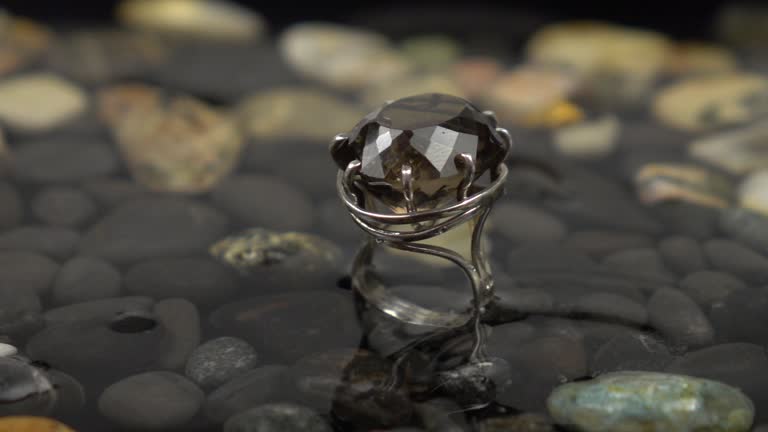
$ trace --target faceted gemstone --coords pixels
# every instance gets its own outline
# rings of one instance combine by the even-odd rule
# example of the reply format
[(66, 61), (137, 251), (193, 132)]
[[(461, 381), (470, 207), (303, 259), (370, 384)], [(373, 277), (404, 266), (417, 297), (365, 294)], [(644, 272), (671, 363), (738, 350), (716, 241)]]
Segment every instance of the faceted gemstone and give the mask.
[(345, 169), (350, 162), (356, 159), (362, 162), (360, 173), (364, 180), (370, 196), (377, 199), (397, 213), (405, 210), (405, 191), (402, 171), (404, 166), (410, 166), (412, 173), (413, 204), (416, 210), (425, 210), (456, 202), (458, 189), (464, 177), (465, 169), (461, 162), (457, 162), (457, 155), (468, 154), (474, 160), (475, 170), (473, 181), (488, 178), (488, 174), (504, 160), (508, 147), (504, 139), (495, 131), (495, 121), (470, 103), (458, 97), (434, 93), (407, 97), (385, 105), (367, 116), (352, 129), (347, 142), (332, 149), (333, 157), (341, 169)]

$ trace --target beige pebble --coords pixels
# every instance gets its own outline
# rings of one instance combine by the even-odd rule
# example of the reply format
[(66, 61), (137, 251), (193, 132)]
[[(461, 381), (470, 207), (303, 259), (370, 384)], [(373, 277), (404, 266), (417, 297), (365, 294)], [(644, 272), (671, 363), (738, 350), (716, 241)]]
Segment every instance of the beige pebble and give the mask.
[(59, 422), (53, 419), (40, 417), (24, 416), (9, 416), (0, 419), (0, 432), (74, 432), (74, 430)]
[(45, 73), (23, 75), (0, 82), (0, 121), (6, 124), (9, 128), (27, 132), (39, 132), (49, 130), (61, 125), (72, 119), (85, 111), (88, 105), (88, 99), (84, 91), (70, 82), (53, 74)]
[(712, 134), (696, 140), (688, 147), (688, 152), (692, 158), (714, 165), (734, 174), (743, 174), (768, 167), (768, 122), (761, 122), (753, 125), (729, 131)]
[(734, 200), (734, 186), (728, 178), (705, 168), (691, 164), (663, 163), (651, 163), (642, 167), (635, 176), (635, 182), (639, 199), (646, 204), (655, 204), (668, 201), (682, 201), (708, 207), (723, 208), (730, 206)]
[(228, 1), (220, 0), (125, 0), (118, 6), (117, 15), (120, 21), (127, 26), (143, 30), (173, 35), (200, 38), (227, 40), (250, 40), (260, 37), (265, 31), (265, 21), (258, 13)]
[(579, 123), (562, 127), (553, 132), (553, 142), (557, 150), (564, 155), (581, 158), (593, 158), (605, 156), (613, 151), (616, 147), (618, 137), (621, 127), (619, 119), (613, 115), (606, 115), (596, 120)]
[(764, 170), (757, 171), (749, 175), (741, 184), (738, 190), (739, 202), (740, 206), (763, 214), (768, 216), (768, 165)]

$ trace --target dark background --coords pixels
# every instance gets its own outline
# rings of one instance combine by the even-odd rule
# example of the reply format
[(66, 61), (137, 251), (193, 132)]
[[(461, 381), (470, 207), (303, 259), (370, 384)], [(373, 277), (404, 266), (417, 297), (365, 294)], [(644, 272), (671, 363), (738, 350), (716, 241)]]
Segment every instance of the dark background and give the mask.
[[(421, 11), (414, 15), (410, 24), (413, 28), (421, 18), (433, 22), (442, 13), (458, 10), (470, 10), (480, 14), (484, 12), (491, 14), (500, 11), (511, 14), (520, 13), (532, 14), (545, 21), (556, 19), (592, 18), (657, 29), (677, 37), (708, 37), (712, 34), (714, 17), (719, 9), (730, 2), (721, 0), (678, 1), (672, 0), (620, 0), (606, 1), (572, 0), (485, 1), (465, 0), (461, 1), (449, 0), (426, 2), (395, 0), (380, 0), (373, 2), (330, 0), (289, 1), (283, 0), (261, 1), (242, 0), (238, 1), (260, 12), (265, 16), (273, 29), (277, 30), (293, 22), (303, 20), (327, 20), (351, 23), (359, 22), (379, 13), (386, 14), (394, 10), (407, 10), (416, 7)], [(112, 18), (116, 0), (0, 0), (0, 4), (15, 13), (42, 19), (48, 22), (90, 21), (103, 22)], [(435, 15), (425, 18), (425, 9), (431, 9)], [(473, 26), (471, 20), (467, 19), (466, 26)]]

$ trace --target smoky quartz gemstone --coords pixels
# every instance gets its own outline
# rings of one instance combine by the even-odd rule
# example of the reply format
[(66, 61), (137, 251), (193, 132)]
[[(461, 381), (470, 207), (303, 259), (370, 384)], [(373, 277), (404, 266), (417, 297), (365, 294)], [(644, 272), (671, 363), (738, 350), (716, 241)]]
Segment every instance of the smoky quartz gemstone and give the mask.
[(410, 167), (413, 209), (418, 211), (437, 208), (457, 202), (459, 198), (457, 192), (469, 170), (458, 156), (469, 155), (474, 163), (471, 192), (477, 190), (490, 179), (492, 173), (505, 158), (508, 150), (508, 143), (496, 130), (495, 119), (479, 110), (476, 106), (461, 98), (443, 94), (422, 94), (401, 99), (388, 103), (364, 117), (348, 134), (348, 139), (332, 147), (332, 155), (342, 171), (353, 159), (362, 162), (360, 172), (367, 194), (396, 213), (405, 212), (405, 182), (403, 178), (403, 166)]

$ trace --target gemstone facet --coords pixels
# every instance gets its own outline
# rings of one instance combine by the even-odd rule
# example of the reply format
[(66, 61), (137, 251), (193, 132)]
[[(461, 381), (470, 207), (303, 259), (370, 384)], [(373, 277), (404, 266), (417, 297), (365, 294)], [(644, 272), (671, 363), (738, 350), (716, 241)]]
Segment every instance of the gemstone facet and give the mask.
[[(385, 105), (369, 114), (352, 129), (346, 140), (332, 148), (332, 155), (341, 169), (345, 169), (352, 160), (362, 161), (360, 174), (365, 182), (366, 191), (394, 211), (399, 212), (405, 208), (405, 184), (411, 183), (414, 197), (408, 200), (417, 211), (429, 209), (456, 202), (459, 190), (467, 168), (462, 163), (459, 156), (465, 154), (471, 157), (475, 165), (474, 181), (488, 175), (505, 159), (510, 144), (495, 130), (495, 120), (464, 99), (442, 94), (425, 94), (403, 98)], [(410, 167), (412, 181), (403, 182), (403, 166)]]

